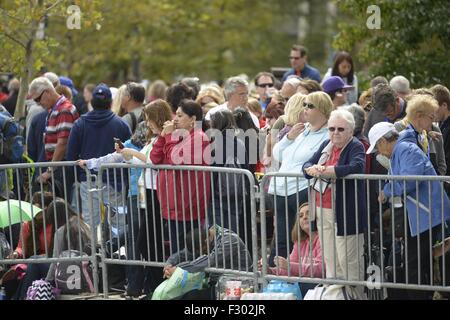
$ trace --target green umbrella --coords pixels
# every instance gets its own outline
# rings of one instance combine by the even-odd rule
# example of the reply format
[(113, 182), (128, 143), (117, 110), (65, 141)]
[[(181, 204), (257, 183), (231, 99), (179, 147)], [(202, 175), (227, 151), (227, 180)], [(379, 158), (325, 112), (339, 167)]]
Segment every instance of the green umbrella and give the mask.
[(14, 224), (32, 220), (36, 215), (38, 213), (42, 211), (42, 209), (28, 202), (15, 200), (9, 200), (5, 201), (0, 201), (0, 229)]

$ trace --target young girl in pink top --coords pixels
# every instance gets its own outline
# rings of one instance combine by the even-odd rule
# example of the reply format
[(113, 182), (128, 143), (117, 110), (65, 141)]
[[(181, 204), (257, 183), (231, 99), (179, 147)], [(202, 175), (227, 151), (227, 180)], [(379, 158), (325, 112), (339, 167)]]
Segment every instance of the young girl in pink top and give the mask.
[(325, 266), (322, 260), (322, 252), (319, 237), (317, 231), (311, 231), (310, 228), (308, 203), (303, 203), (298, 210), (297, 217), (291, 234), (294, 245), (288, 261), (285, 257), (277, 256), (273, 259), (276, 267), (269, 268), (268, 273), (287, 276), (294, 276), (318, 278), (322, 278), (325, 274)]

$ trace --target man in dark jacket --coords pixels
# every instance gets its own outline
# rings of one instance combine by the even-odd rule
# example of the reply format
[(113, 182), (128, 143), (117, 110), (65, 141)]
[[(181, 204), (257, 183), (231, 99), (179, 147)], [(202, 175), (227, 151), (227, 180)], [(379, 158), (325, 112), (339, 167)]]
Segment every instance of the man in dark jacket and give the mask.
[(43, 135), (45, 131), (46, 123), (48, 112), (44, 110), (33, 117), (31, 121), (30, 127), (29, 129), (32, 134), (27, 135), (27, 148), (28, 156), (35, 162), (46, 162), (45, 153), (45, 148), (43, 140)]
[[(436, 115), (436, 119), (440, 124), (440, 129), (442, 133), (444, 144), (444, 150), (447, 167), (446, 174), (444, 175), (449, 176), (450, 174), (450, 93), (449, 89), (442, 85), (434, 85), (431, 89), (436, 100), (438, 101), (439, 107), (438, 111)], [(445, 186), (447, 194), (450, 195), (450, 184), (446, 182)]]
[[(131, 131), (127, 124), (110, 110), (111, 106), (112, 98), (111, 92), (108, 86), (104, 84), (100, 84), (94, 89), (92, 103), (93, 111), (83, 115), (80, 119), (76, 121), (71, 131), (69, 138), (66, 156), (67, 160), (72, 161), (80, 159), (86, 159), (97, 158), (106, 155), (115, 151), (114, 146), (114, 137), (118, 138), (122, 141), (126, 141), (131, 135)], [(122, 175), (119, 170), (109, 170), (109, 184), (103, 192), (106, 192), (104, 199), (114, 205), (120, 204)], [(93, 193), (94, 202), (93, 207), (94, 211), (92, 221), (87, 207), (82, 207), (83, 217), (88, 224), (92, 224), (95, 228), (100, 222), (100, 216), (98, 195)], [(83, 205), (87, 204), (89, 180), (87, 181), (85, 172), (79, 168), (77, 173), (78, 177), (81, 182), (80, 193)], [(108, 181), (106, 175), (102, 176), (104, 184)], [(118, 175), (114, 175), (118, 171)]]

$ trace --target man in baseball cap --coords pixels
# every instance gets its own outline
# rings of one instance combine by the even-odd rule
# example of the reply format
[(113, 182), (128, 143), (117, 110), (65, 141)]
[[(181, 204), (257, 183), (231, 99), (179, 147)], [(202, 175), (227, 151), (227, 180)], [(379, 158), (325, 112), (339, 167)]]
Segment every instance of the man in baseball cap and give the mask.
[(332, 99), (333, 103), (335, 109), (339, 107), (343, 106), (347, 104), (347, 90), (354, 87), (351, 85), (346, 85), (342, 78), (338, 76), (331, 76), (322, 83), (323, 91), (327, 93), (330, 97)]

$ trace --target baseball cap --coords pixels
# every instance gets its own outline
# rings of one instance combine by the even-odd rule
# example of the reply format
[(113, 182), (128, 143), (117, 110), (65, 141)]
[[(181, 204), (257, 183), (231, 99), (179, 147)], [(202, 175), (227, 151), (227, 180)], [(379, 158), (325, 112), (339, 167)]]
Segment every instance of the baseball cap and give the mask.
[(342, 89), (349, 89), (354, 87), (351, 85), (346, 85), (342, 78), (338, 76), (331, 76), (322, 83), (322, 85), (324, 92), (328, 93), (328, 94), (336, 91)]
[(376, 124), (370, 129), (370, 130), (368, 134), (370, 145), (366, 153), (368, 154), (372, 153), (377, 150), (376, 149), (376, 144), (379, 140), (381, 138), (386, 134), (389, 132), (393, 131), (398, 132), (395, 128), (394, 124), (387, 122), (380, 122)]
[(75, 88), (72, 79), (68, 78), (70, 77), (61, 76), (59, 77), (60, 83), (60, 84), (66, 86), (70, 88), (72, 92), (72, 95), (75, 96), (79, 93), (78, 92)]
[(107, 85), (103, 83), (102, 83), (98, 85), (97, 85), (92, 94), (94, 98), (96, 98), (104, 100), (110, 100), (112, 99), (112, 95), (111, 91)]

